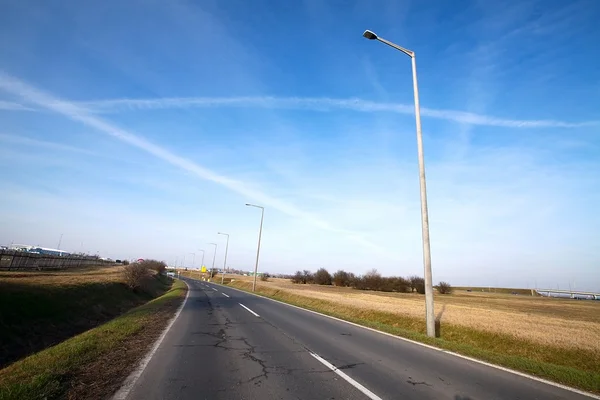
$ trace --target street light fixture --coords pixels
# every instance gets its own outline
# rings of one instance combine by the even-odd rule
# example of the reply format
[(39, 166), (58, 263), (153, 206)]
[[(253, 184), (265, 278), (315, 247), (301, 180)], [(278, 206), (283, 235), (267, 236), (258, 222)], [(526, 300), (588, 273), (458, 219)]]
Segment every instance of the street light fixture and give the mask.
[(261, 210), (261, 220), (260, 224), (258, 241), (257, 252), (255, 267), (254, 272), (253, 287), (252, 289), (254, 293), (256, 286), (257, 272), (258, 268), (260, 249), (261, 242), (262, 230), (264, 215), (264, 207), (247, 203), (246, 202), (246, 206), (254, 207), (262, 209)]
[(218, 232), (219, 235), (226, 235), (227, 237), (226, 247), (223, 270), (221, 284), (225, 283), (224, 282), (224, 276), (226, 268), (227, 256), (228, 252), (229, 234), (225, 233)]
[(188, 253), (193, 255), (192, 268), (192, 269), (194, 268), (195, 260), (195, 253), (191, 252), (192, 253)]
[(413, 82), (417, 139), (419, 170), (421, 209), (422, 233), (423, 250), (424, 272), (425, 287), (426, 309), (426, 317), (427, 335), (431, 337), (435, 337), (435, 325), (434, 306), (430, 248), (430, 243), (426, 183), (422, 136), (419, 100), (416, 66), (416, 61), (415, 52), (402, 47), (377, 36), (374, 32), (367, 30), (362, 35), (369, 40), (377, 40), (405, 54), (411, 58)]
[(217, 249), (217, 244), (215, 243), (207, 243), (215, 246), (213, 257), (212, 267), (211, 271), (210, 278), (212, 278), (212, 275), (214, 271), (214, 267), (216, 255)]

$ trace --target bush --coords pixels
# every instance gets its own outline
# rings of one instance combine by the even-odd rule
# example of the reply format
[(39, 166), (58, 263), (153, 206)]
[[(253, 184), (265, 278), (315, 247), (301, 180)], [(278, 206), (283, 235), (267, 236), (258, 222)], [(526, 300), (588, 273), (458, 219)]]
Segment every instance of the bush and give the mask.
[(303, 270), (302, 275), (303, 273), (303, 279), (302, 283), (305, 284), (313, 283), (314, 281), (314, 277), (312, 273), (308, 270)]
[(451, 294), (453, 289), (449, 283), (442, 281), (443, 282), (439, 282), (437, 289), (438, 289), (438, 293), (443, 294)]
[(138, 264), (144, 265), (147, 269), (156, 271), (156, 272), (160, 274), (165, 272), (167, 267), (166, 265), (163, 261), (159, 261), (150, 259), (147, 259), (143, 261), (138, 262), (140, 263)]
[(425, 292), (425, 286), (424, 279), (420, 277), (416, 276), (412, 276), (407, 279), (410, 281), (410, 285), (411, 291), (415, 291), (420, 294), (424, 294)]
[(304, 271), (297, 271), (291, 279), (292, 283), (305, 284), (314, 282), (314, 277), (312, 273), (311, 272), (307, 270), (302, 270)]
[(124, 277), (126, 285), (133, 291), (137, 291), (143, 288), (147, 280), (150, 275), (150, 271), (145, 264), (136, 262), (125, 266), (124, 271)]
[(332, 280), (335, 285), (337, 286), (341, 286), (346, 287), (351, 286), (352, 281), (351, 276), (351, 274), (342, 270), (338, 270), (338, 271), (334, 273)]
[(264, 273), (260, 275), (260, 280), (263, 281), (268, 281), (268, 280), (270, 276), (268, 273)]
[(319, 268), (313, 276), (313, 279), (314, 283), (321, 285), (331, 285), (332, 283), (332, 278), (329, 272), (324, 268)]
[(290, 279), (292, 283), (299, 284), (303, 283), (303, 275), (301, 271), (297, 271)]
[(124, 260), (123, 259), (122, 264), (126, 266), (130, 264), (128, 260)]

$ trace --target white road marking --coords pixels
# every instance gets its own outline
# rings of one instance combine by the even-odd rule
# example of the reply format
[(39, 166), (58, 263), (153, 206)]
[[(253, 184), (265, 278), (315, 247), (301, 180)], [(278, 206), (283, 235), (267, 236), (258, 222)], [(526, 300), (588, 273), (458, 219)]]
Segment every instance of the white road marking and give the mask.
[(314, 353), (310, 352), (309, 354), (334, 372), (364, 394), (371, 400), (383, 400), (375, 394), (358, 382), (353, 379), (333, 365), (318, 355)]
[(157, 339), (152, 348), (146, 355), (142, 361), (138, 366), (126, 379), (121, 387), (112, 398), (112, 400), (124, 400), (126, 399), (153, 356), (161, 344), (164, 338), (172, 326), (179, 316), (187, 301), (191, 290), (186, 281), (182, 281), (189, 287), (185, 298), (173, 317), (169, 322), (158, 339)]
[(230, 296), (222, 292), (221, 292), (223, 295), (229, 298)]
[(259, 315), (244, 305), (240, 303), (237, 303), (251, 313), (257, 317), (259, 317)]
[(219, 290), (215, 288), (211, 288), (215, 291), (217, 291)]
[(526, 378), (542, 383), (595, 399), (600, 400), (600, 396), (595, 394), (544, 379), (508, 368), (493, 364), (444, 349), (439, 348), (385, 332), (381, 331), (338, 318), (290, 304), (253, 293), (230, 287), (230, 289), (236, 290), (241, 292), (259, 297), (307, 312), (315, 314), (360, 328), (391, 337), (395, 339), (405, 341), (426, 348), (444, 353), (473, 362)]

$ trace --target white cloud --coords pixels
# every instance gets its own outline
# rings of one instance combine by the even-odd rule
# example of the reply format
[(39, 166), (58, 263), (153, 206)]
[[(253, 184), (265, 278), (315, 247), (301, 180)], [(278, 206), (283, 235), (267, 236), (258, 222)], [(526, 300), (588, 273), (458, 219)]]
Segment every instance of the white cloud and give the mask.
[[(361, 112), (388, 112), (406, 114), (414, 114), (414, 106), (405, 104), (377, 102), (355, 98), (344, 99), (258, 96), (249, 96), (245, 97), (202, 97), (131, 99), (127, 98), (82, 102), (76, 104), (91, 113), (101, 113), (120, 112), (130, 110), (144, 110), (178, 108), (229, 107), (243, 107), (290, 109), (299, 109), (321, 111), (327, 111), (337, 109), (349, 110)], [(484, 126), (519, 128), (573, 128), (600, 125), (600, 121), (571, 122), (558, 120), (526, 120), (503, 118), (493, 116), (454, 110), (421, 108), (421, 114), (425, 117), (447, 120), (460, 123)]]

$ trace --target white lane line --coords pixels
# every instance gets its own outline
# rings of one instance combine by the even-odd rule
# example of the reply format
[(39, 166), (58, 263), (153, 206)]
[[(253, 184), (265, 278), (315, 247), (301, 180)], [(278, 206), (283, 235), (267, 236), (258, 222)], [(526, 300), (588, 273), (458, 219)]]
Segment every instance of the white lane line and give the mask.
[(259, 315), (244, 305), (240, 303), (237, 303), (251, 313), (257, 317), (259, 317)]
[(364, 386), (347, 375), (332, 364), (318, 355), (314, 353), (310, 352), (309, 354), (334, 372), (364, 394), (370, 399), (375, 400), (382, 400), (381, 398), (372, 392)]
[(212, 288), (212, 290), (217, 291), (218, 291), (218, 289)]
[(598, 395), (555, 382), (542, 378), (527, 374), (522, 372), (467, 356), (419, 342), (406, 338), (372, 328), (331, 316), (315, 311), (290, 304), (261, 295), (230, 287), (231, 289), (258, 297), (311, 313), (347, 324), (393, 338), (399, 340), (407, 342), (436, 351), (476, 363), (535, 381), (562, 389), (571, 392), (594, 399), (600, 400), (600, 395)]
[(223, 295), (229, 298), (230, 296), (222, 292), (221, 292)]
[(137, 381), (144, 371), (148, 364), (172, 326), (179, 316), (187, 301), (191, 290), (187, 282), (183, 281), (188, 288), (185, 299), (179, 307), (173, 317), (169, 322), (158, 339), (157, 339), (152, 348), (146, 355), (142, 361), (138, 366), (126, 379), (122, 386), (112, 398), (112, 400), (125, 400), (135, 385)]

